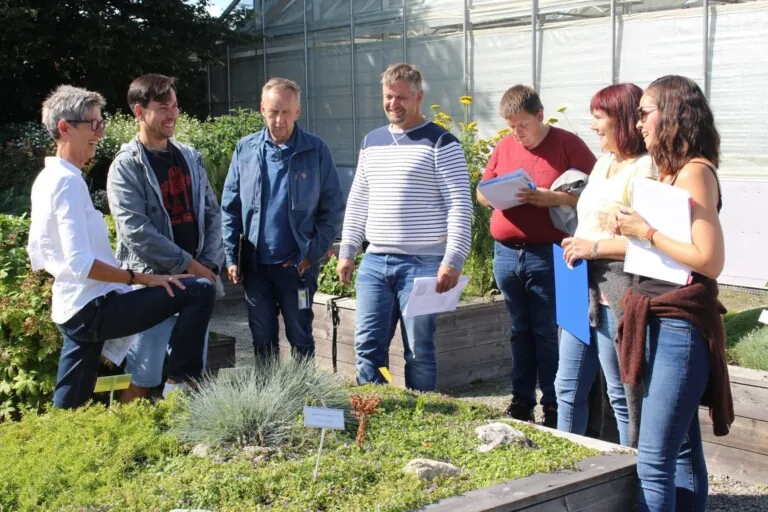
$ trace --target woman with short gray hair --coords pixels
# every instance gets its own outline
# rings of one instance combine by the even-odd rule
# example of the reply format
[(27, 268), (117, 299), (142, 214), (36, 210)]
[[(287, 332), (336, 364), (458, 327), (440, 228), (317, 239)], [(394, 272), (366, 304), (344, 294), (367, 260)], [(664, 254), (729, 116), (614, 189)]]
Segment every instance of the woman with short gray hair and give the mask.
[[(112, 251), (105, 222), (100, 212), (94, 208), (81, 170), (95, 155), (97, 144), (103, 138), (106, 122), (100, 113), (106, 102), (99, 93), (62, 84), (44, 101), (41, 120), (56, 144), (56, 156), (45, 158), (45, 166), (34, 182), (31, 195), (32, 208), (28, 250), (33, 270), (45, 270), (54, 277), (51, 317), (64, 337), (54, 394), (54, 407), (73, 408), (87, 403), (94, 390), (101, 353), (106, 340), (125, 337), (146, 330), (178, 312), (179, 317), (170, 340), (172, 348), (184, 344), (184, 350), (173, 350), (169, 362), (169, 382), (176, 386), (190, 384), (201, 377), (204, 336), (212, 312), (215, 290), (210, 280), (181, 276), (157, 276), (120, 269)], [(141, 285), (142, 289), (132, 290), (130, 285)]]

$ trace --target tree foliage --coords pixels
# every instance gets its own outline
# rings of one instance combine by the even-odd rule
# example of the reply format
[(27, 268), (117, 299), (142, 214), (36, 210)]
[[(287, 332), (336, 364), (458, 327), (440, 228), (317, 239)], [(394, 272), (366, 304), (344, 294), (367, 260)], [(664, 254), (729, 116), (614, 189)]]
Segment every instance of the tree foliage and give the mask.
[(201, 117), (207, 115), (207, 65), (222, 62), (224, 44), (235, 44), (243, 39), (232, 28), (238, 17), (223, 21), (209, 15), (206, 8), (210, 0), (69, 0), (58, 2), (46, 0), (0, 0), (0, 63), (0, 82), (6, 90), (0, 97), (0, 108), (4, 122), (38, 120), (41, 102), (52, 89), (63, 83), (80, 86), (101, 92), (106, 98), (111, 111), (126, 109), (125, 100), (128, 86), (133, 78), (145, 73), (154, 72), (177, 77), (179, 102), (188, 113)]

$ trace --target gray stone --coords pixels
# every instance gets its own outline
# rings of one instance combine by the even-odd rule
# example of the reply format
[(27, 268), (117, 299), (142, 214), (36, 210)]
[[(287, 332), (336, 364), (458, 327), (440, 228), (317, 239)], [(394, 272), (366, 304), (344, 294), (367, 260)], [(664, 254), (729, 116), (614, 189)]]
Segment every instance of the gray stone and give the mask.
[(191, 454), (195, 456), (204, 458), (209, 456), (209, 447), (206, 445), (201, 443), (194, 446), (191, 452)]
[(415, 473), (417, 477), (423, 480), (432, 480), (439, 476), (458, 476), (462, 474), (462, 470), (454, 465), (449, 463), (419, 458), (411, 460), (405, 467), (403, 471), (410, 473)]
[(535, 444), (520, 431), (507, 424), (498, 422), (480, 426), (475, 429), (478, 437), (482, 441), (486, 443), (478, 447), (477, 450), (483, 453), (491, 451), (496, 448), (503, 445), (512, 444), (522, 447), (529, 447), (536, 448)]

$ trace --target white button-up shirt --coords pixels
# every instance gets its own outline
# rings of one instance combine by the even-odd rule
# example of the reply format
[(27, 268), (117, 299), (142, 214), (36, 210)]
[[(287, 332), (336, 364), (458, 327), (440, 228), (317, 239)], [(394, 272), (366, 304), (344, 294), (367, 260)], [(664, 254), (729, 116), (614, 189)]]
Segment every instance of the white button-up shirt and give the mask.
[(119, 267), (112, 251), (105, 222), (101, 213), (94, 207), (81, 171), (69, 162), (56, 157), (46, 157), (44, 169), (40, 172), (33, 185), (31, 195), (31, 224), (27, 249), (33, 270), (45, 270), (54, 277), (51, 318), (54, 322), (60, 324), (70, 319), (89, 302), (112, 291), (125, 292), (132, 290), (127, 284), (109, 283), (89, 279), (88, 275), (96, 259), (113, 266)]

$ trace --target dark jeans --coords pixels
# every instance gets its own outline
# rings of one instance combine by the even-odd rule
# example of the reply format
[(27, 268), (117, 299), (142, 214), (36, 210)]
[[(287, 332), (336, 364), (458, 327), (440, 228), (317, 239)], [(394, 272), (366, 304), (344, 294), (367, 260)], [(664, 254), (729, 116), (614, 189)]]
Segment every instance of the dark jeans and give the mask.
[[(278, 314), (282, 314), (286, 335), (295, 356), (314, 357), (315, 346), (312, 331), (313, 316), (312, 302), (317, 286), (317, 268), (313, 266), (305, 270), (302, 279), (294, 266), (285, 267), (281, 264), (271, 265), (259, 264), (252, 270), (245, 272), (243, 283), (248, 313), (248, 321), (252, 336), (254, 349), (257, 360), (279, 356), (279, 333)], [(309, 309), (299, 309), (298, 291), (302, 288), (308, 289)]]
[(554, 382), (558, 366), (558, 337), (555, 307), (555, 291), (552, 244), (530, 245), (514, 248), (496, 242), (494, 255), (494, 274), (496, 282), (503, 295), (512, 320), (511, 333), (512, 357), (512, 393), (514, 397), (531, 408), (536, 405), (536, 386), (537, 378), (543, 394), (541, 404), (557, 406)]
[(94, 390), (102, 349), (106, 340), (132, 335), (153, 327), (172, 315), (179, 313), (178, 319), (173, 329), (169, 343), (172, 348), (169, 364), (169, 377), (180, 381), (201, 378), (203, 364), (202, 356), (207, 326), (212, 313), (215, 296), (215, 287), (209, 280), (190, 277), (182, 280), (185, 290), (174, 287), (175, 296), (171, 297), (163, 287), (145, 288), (122, 294), (113, 293), (94, 299), (66, 322), (57, 326), (63, 335), (63, 344), (54, 393), (54, 407), (67, 409), (81, 406), (89, 400)]

